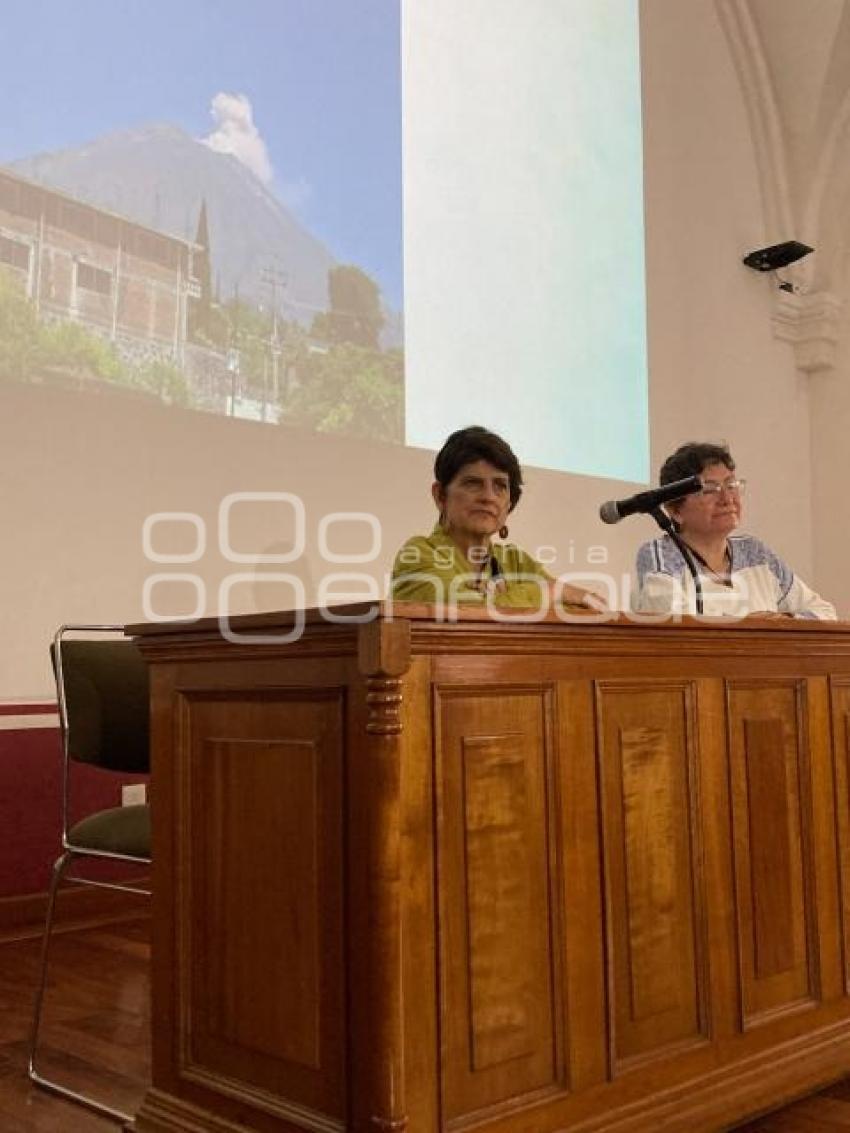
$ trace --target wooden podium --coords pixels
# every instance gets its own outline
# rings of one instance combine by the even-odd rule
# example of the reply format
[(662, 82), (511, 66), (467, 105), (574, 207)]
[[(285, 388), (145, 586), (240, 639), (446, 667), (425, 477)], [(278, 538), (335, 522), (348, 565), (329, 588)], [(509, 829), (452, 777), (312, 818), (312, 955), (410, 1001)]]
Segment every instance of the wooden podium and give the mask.
[(153, 1084), (135, 1121), (137, 1133), (338, 1131), (414, 1133), (475, 1129), (481, 1133), (645, 1133), (717, 1130), (850, 1072), (850, 626), (784, 620), (701, 626), (493, 619), (476, 610), (439, 622), (427, 606), (399, 605), (308, 612), (300, 634), (293, 613), (234, 618), (226, 640), (215, 623), (134, 627), (152, 671), (154, 861)]

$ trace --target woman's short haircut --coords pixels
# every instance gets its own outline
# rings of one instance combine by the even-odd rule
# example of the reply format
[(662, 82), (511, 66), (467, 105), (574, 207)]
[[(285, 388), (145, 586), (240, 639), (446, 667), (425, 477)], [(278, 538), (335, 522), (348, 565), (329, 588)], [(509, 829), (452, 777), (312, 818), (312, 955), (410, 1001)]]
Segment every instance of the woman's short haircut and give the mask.
[(722, 464), (730, 471), (735, 471), (735, 463), (727, 446), (708, 443), (689, 442), (682, 445), (670, 456), (665, 461), (660, 470), (659, 481), (662, 486), (695, 475), (700, 475), (705, 468), (713, 464)]
[(522, 472), (517, 457), (506, 441), (496, 434), (480, 426), (471, 426), (454, 432), (450, 435), (437, 455), (434, 466), (435, 478), (444, 491), (465, 465), (484, 459), (509, 477), (510, 499), (510, 511), (517, 505), (522, 492)]

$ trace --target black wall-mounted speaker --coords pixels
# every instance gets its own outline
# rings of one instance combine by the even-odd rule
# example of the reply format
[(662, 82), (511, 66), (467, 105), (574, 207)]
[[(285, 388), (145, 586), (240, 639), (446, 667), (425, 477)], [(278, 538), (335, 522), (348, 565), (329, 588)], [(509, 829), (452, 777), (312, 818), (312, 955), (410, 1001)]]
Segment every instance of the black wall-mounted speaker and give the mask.
[(815, 250), (800, 242), (791, 240), (761, 249), (754, 250), (743, 257), (743, 263), (749, 267), (762, 272), (773, 270), (787, 266)]

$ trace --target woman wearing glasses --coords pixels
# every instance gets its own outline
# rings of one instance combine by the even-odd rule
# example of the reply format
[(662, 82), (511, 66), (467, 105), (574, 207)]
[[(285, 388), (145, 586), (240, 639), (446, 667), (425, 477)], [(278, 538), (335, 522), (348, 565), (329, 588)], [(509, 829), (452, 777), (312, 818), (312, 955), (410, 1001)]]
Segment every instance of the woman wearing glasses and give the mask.
[[(661, 485), (699, 474), (704, 490), (666, 505), (681, 540), (687, 545), (698, 570), (704, 614), (740, 617), (749, 614), (763, 615), (771, 613), (835, 621), (836, 609), (812, 590), (770, 548), (753, 536), (733, 533), (741, 520), (741, 499), (746, 483), (735, 476), (735, 464), (727, 447), (705, 443), (690, 443), (683, 445), (664, 462), (659, 476)], [(637, 555), (638, 590), (632, 604), (637, 612), (692, 614), (696, 612), (696, 588), (682, 553), (668, 534), (643, 545)]]

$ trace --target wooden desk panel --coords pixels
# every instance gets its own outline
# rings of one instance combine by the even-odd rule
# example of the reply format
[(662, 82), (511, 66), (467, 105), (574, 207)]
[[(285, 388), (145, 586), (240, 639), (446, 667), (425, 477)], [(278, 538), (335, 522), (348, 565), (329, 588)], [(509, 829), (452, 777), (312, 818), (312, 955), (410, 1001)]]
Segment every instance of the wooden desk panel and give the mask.
[(606, 879), (607, 963), (611, 1014), (609, 1018), (611, 1071), (616, 1077), (635, 1060), (669, 1056), (669, 1047), (707, 1042), (709, 1033), (707, 945), (705, 939), (706, 901), (701, 842), (704, 820), (698, 788), (700, 766), (695, 717), (696, 688), (693, 682), (605, 682), (597, 684), (598, 754), (601, 768), (603, 873)]
[(565, 1090), (563, 1049), (564, 999), (559, 948), (562, 920), (558, 827), (551, 687), (436, 688), (437, 869), (440, 876), (438, 950), (440, 956), (444, 1118), (447, 1122), (483, 1108), (515, 1104), (516, 1097)]
[(182, 726), (189, 738), (186, 763), (181, 767), (182, 810), (177, 854), (185, 884), (176, 910), (186, 994), (181, 1006), (188, 1043), (183, 1053), (184, 1073), (201, 1083), (230, 1077), (233, 1091), (255, 1090), (342, 1118), (345, 1106), (342, 862), (343, 854), (342, 773), (342, 690), (194, 691), (181, 697)]

